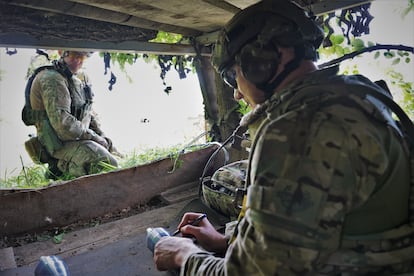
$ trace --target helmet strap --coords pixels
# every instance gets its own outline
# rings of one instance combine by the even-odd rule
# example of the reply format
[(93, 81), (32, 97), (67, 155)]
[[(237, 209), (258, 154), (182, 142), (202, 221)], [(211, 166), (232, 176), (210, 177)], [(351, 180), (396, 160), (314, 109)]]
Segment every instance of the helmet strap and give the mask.
[(61, 58), (61, 61), (55, 60), (53, 62), (54, 67), (55, 65), (56, 70), (57, 70), (63, 73), (63, 75), (67, 77), (68, 79), (72, 78), (73, 73), (71, 72), (63, 58)]
[(296, 45), (298, 46), (294, 46), (295, 57), (284, 66), (284, 69), (272, 82), (260, 85), (257, 85), (258, 88), (264, 91), (266, 95), (266, 99), (269, 99), (273, 94), (275, 88), (280, 85), (281, 82), (293, 71), (298, 68), (303, 59), (305, 55), (305, 47), (301, 45)]

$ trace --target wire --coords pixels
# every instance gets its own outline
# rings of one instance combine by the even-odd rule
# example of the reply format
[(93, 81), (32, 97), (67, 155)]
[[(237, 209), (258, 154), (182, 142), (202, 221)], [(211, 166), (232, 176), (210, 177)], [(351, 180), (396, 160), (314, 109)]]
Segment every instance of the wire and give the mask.
[(227, 150), (227, 149), (224, 148), (226, 144), (228, 144), (232, 139), (236, 132), (235, 130), (222, 144), (221, 144), (217, 142), (212, 142), (212, 144), (216, 144), (219, 145), (219, 149), (218, 147), (212, 154), (206, 163), (206, 164), (204, 167), (203, 172), (200, 178), (199, 186), (199, 190), (198, 193), (200, 198), (202, 198), (202, 188), (203, 180), (205, 177), (207, 170), (208, 169), (211, 162), (213, 160), (220, 150), (224, 149), (224, 162), (223, 166), (226, 165), (229, 160), (229, 154)]

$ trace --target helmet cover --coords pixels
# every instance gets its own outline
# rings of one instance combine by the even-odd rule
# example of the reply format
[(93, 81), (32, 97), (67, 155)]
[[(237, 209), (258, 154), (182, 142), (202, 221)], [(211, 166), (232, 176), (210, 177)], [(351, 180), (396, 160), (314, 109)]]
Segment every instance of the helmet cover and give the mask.
[(307, 47), (312, 47), (314, 52), (320, 45), (324, 37), (324, 32), (316, 23), (313, 19), (309, 17), (305, 10), (289, 0), (267, 1), (265, 0), (251, 6), (237, 13), (224, 27), (219, 34), (218, 38), (214, 47), (212, 58), (212, 64), (219, 74), (234, 64), (236, 55), (240, 52), (244, 45), (253, 41), (258, 40), (264, 43), (275, 41), (278, 45), (286, 47), (303, 44)]

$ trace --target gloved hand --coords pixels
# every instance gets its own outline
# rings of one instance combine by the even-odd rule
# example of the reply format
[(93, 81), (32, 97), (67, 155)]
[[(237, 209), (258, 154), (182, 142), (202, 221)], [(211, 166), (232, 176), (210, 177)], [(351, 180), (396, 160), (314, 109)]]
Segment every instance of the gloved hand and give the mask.
[(96, 135), (92, 137), (92, 140), (96, 142), (104, 147), (109, 150), (109, 146), (107, 140), (104, 138), (98, 135)]
[(106, 137), (103, 138), (107, 141), (108, 145), (108, 148), (107, 148), (110, 153), (118, 157), (122, 158), (126, 157), (121, 153), (119, 152), (113, 144), (112, 140), (110, 138)]

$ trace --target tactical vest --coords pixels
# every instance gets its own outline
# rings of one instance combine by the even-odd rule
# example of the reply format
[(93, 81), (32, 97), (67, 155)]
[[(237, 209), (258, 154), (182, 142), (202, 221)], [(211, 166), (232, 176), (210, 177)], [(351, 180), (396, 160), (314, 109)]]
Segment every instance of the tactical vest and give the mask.
[[(50, 123), (47, 114), (45, 110), (33, 110), (30, 101), (31, 87), (36, 76), (43, 70), (55, 70), (67, 80), (69, 93), (72, 99), (71, 104), (71, 114), (79, 120), (81, 121), (88, 110), (89, 110), (92, 103), (92, 93), (90, 87), (85, 83), (83, 90), (84, 90), (86, 102), (78, 106), (73, 99), (74, 91), (75, 90), (72, 78), (72, 73), (66, 65), (54, 60), (52, 65), (39, 67), (35, 71), (30, 77), (26, 85), (25, 92), (25, 104), (22, 111), (22, 121), (28, 126), (35, 125), (40, 126), (42, 137), (33, 137), (40, 143), (35, 143), (36, 145), (40, 144), (46, 149), (47, 153), (53, 155), (58, 150), (63, 147), (63, 143), (57, 135)], [(26, 149), (34, 161), (40, 160), (42, 158), (37, 158), (43, 150), (42, 148), (35, 150), (28, 150), (33, 148), (31, 141), (33, 138), (26, 142)], [(37, 157), (35, 159), (31, 156)]]
[[(367, 100), (374, 104), (384, 119), (407, 143), (407, 150), (409, 155), (410, 187), (407, 187), (408, 183), (386, 183), (382, 186), (377, 188), (375, 199), (371, 198), (363, 205), (346, 216), (344, 224), (344, 232), (342, 240), (341, 250), (334, 253), (324, 263), (326, 273), (336, 271), (353, 273), (358, 274), (367, 267), (399, 266), (397, 270), (404, 266), (413, 266), (414, 246), (414, 140), (414, 126), (412, 122), (402, 109), (391, 99), (390, 93), (378, 85), (361, 76), (334, 76), (325, 81), (309, 82), (294, 87), (292, 92), (293, 96), (283, 99), (278, 98), (267, 106), (267, 117), (257, 132), (259, 136), (265, 124), (278, 116), (287, 112), (303, 108), (309, 108), (338, 103), (345, 99), (350, 99), (354, 96)], [(409, 204), (409, 210), (398, 210), (408, 215), (405, 223), (390, 230), (373, 231), (376, 227), (383, 230), (386, 225), (371, 225), (367, 226), (366, 221), (375, 209), (376, 204), (386, 199), (399, 200), (398, 195), (405, 189), (410, 189)], [(250, 185), (248, 177), (246, 185), (249, 194), (255, 194), (259, 197), (261, 193), (268, 193), (272, 191), (265, 191), (266, 187), (262, 187), (255, 185)], [(276, 106), (282, 111), (277, 114), (272, 114), (272, 109)], [(267, 208), (260, 202), (251, 202), (250, 204), (260, 204), (255, 208)], [(395, 121), (391, 115), (391, 111), (399, 118), (399, 122)], [(362, 224), (366, 226), (354, 228), (353, 226)], [(323, 100), (324, 96), (331, 93), (326, 97), (327, 101)], [(252, 153), (256, 145), (253, 143), (252, 148)], [(248, 171), (252, 170), (250, 162)], [(369, 231), (363, 227), (370, 227)]]
[[(35, 123), (43, 120), (48, 118), (45, 110), (33, 110), (30, 103), (30, 95), (32, 84), (37, 74), (44, 70), (54, 70), (61, 74), (69, 83), (69, 87), (68, 87), (71, 97), (72, 97), (73, 90), (72, 73), (66, 66), (62, 66), (58, 61), (53, 61), (53, 65), (42, 66), (36, 69), (33, 73), (29, 78), (26, 85), (25, 90), (25, 104), (22, 110), (22, 115), (21, 113), (22, 121), (28, 126), (35, 125)], [(72, 100), (71, 109), (71, 114), (77, 118), (78, 120), (82, 120), (85, 110), (89, 108), (92, 102), (92, 93), (90, 87), (85, 83), (84, 90), (86, 97), (87, 103), (82, 106), (76, 106)]]
[(21, 113), (22, 121), (28, 126), (34, 125), (38, 122), (48, 118), (45, 110), (33, 110), (30, 101), (30, 97), (31, 89), (33, 82), (35, 78), (41, 71), (46, 70), (55, 70), (62, 75), (65, 79), (70, 80), (72, 74), (67, 67), (66, 70), (60, 67), (56, 61), (51, 65), (42, 66), (37, 68), (36, 69), (29, 78), (26, 85), (25, 90), (25, 104), (22, 110), (22, 115)]

